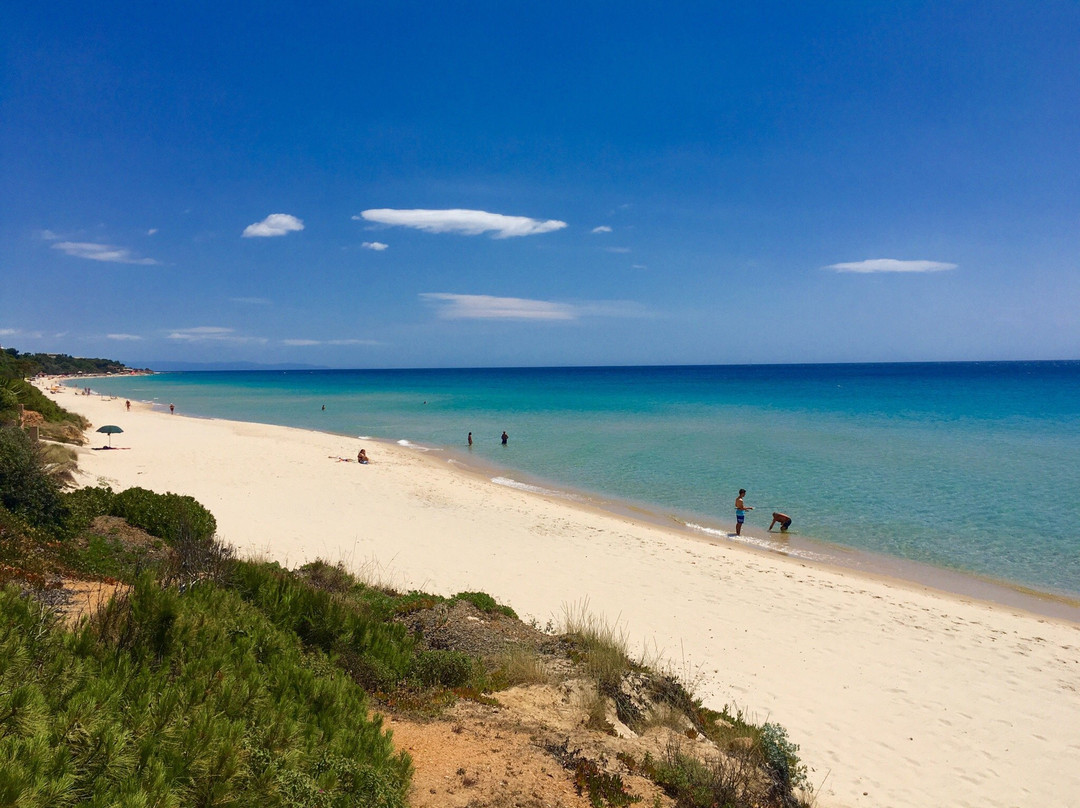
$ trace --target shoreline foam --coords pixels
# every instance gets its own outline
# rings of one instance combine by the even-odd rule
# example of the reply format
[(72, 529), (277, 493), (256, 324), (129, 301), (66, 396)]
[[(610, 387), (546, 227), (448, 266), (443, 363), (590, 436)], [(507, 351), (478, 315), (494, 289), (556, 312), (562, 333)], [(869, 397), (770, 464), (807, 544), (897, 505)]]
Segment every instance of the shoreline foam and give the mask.
[(1080, 793), (1080, 772), (1065, 762), (1080, 755), (1080, 625), (867, 574), (839, 569), (702, 537), (627, 515), (504, 486), (448, 462), (446, 454), (411, 450), (389, 443), (367, 441), (372, 465), (330, 462), (328, 456), (356, 456), (357, 438), (246, 422), (186, 418), (140, 405), (125, 414), (122, 401), (62, 394), (53, 397), (97, 423), (121, 423), (127, 452), (80, 450), (81, 480), (191, 494), (217, 515), (220, 535), (244, 553), (260, 553), (291, 566), (319, 557), (356, 566), (373, 565), (390, 585), (445, 593), (480, 589), (542, 622), (586, 597), (592, 610), (618, 622), (633, 637), (662, 650), (698, 682), (697, 692), (711, 706), (733, 705), (786, 726), (821, 789), (820, 806), (1025, 805), (1066, 806), (1069, 794)]

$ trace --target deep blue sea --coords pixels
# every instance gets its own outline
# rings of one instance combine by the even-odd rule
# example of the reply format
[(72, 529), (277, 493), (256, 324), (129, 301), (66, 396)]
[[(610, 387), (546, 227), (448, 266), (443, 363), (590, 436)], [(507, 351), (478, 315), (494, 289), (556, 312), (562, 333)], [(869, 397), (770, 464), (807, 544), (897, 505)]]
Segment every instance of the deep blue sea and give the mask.
[[(192, 372), (94, 380), (94, 390), (177, 407), (179, 413), (280, 424), (396, 441), (465, 456), (467, 432), (474, 433), (473, 460), (509, 483), (548, 486), (645, 507), (658, 514), (724, 533), (733, 527), (733, 503), (739, 488), (747, 488), (748, 532), (762, 534), (774, 509), (791, 514), (798, 537), (972, 573), (1053, 592), (1080, 595), (1080, 362), (1046, 362), (484, 369)], [(499, 444), (502, 430), (510, 434), (507, 446)]]

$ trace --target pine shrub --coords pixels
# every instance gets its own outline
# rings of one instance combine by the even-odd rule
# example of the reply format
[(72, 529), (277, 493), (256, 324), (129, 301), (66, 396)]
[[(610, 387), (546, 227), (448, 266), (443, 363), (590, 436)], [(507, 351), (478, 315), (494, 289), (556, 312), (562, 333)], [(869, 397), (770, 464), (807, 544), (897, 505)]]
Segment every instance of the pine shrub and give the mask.
[(118, 805), (162, 806), (257, 805), (373, 806), (403, 808), (411, 769), (408, 757), (395, 753), (377, 718), (369, 718), (365, 693), (316, 650), (308, 649), (232, 591), (200, 584), (182, 594), (143, 577), (127, 599), (116, 600), (76, 634), (63, 631), (45, 609), (8, 588), (0, 596), (0, 742), (0, 803), (31, 806)]

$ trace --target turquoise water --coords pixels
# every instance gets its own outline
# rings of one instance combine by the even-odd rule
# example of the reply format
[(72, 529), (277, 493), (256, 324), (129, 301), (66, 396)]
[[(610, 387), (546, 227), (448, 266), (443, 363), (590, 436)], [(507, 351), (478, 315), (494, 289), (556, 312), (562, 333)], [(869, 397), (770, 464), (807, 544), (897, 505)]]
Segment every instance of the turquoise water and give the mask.
[[(702, 526), (728, 530), (733, 526), (733, 501), (740, 487), (748, 489), (748, 529), (763, 531), (774, 509), (793, 515), (799, 536), (1064, 593), (1080, 595), (1080, 362), (978, 363), (608, 368), (174, 373), (95, 380), (94, 390), (176, 406), (181, 413), (272, 423), (387, 439), (464, 453), (467, 432), (474, 432), (473, 458), (503, 470), (500, 476), (539, 485), (548, 483), (646, 506)], [(498, 440), (504, 428), (511, 437), (505, 448)]]

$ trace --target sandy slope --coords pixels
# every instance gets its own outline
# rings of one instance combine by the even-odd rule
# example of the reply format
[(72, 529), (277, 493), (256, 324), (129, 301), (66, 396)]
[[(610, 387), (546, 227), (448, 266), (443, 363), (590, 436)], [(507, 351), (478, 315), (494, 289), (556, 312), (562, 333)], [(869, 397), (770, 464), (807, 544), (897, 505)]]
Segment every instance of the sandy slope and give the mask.
[(587, 597), (590, 610), (620, 622), (633, 639), (657, 647), (692, 677), (699, 677), (698, 691), (710, 705), (736, 704), (756, 718), (784, 724), (810, 767), (822, 806), (1068, 806), (1080, 796), (1080, 626), (767, 554), (679, 533), (500, 486), (454, 468), (441, 455), (365, 441), (372, 465), (337, 461), (338, 456), (355, 459), (360, 440), (270, 426), (173, 416), (136, 405), (64, 391), (54, 398), (98, 424), (116, 423), (126, 431), (112, 439), (119, 451), (80, 450), (83, 482), (192, 494), (217, 516), (220, 536), (245, 553), (259, 553), (293, 566), (318, 557), (366, 568), (399, 588), (422, 588), (444, 594), (482, 589), (542, 624)]

